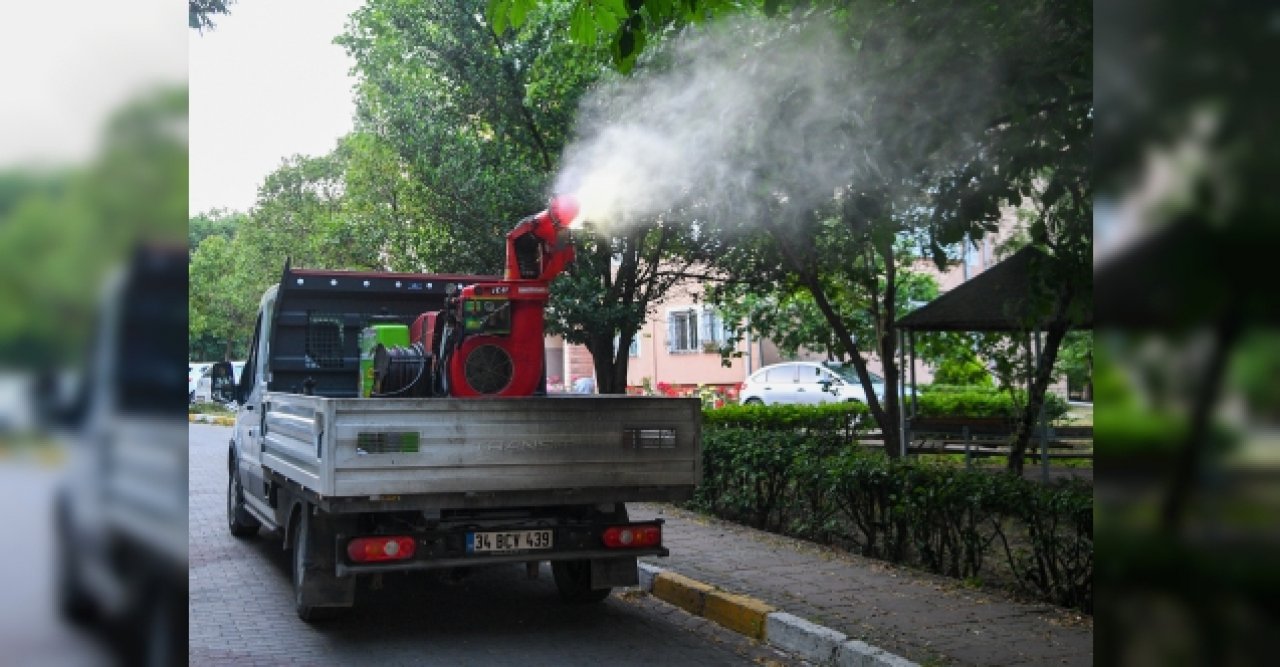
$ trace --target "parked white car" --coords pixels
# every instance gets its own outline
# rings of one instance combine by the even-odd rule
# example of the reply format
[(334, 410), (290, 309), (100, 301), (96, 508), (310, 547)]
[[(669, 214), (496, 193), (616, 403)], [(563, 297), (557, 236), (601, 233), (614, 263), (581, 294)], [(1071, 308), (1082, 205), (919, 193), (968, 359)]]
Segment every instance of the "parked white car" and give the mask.
[[(212, 401), (211, 388), (211, 379), (210, 372), (213, 364), (208, 364), (202, 374), (192, 395), (192, 400), (198, 402), (208, 402)], [(246, 362), (242, 361), (233, 361), (232, 365), (235, 376), (237, 385)]]
[[(750, 376), (740, 392), (740, 403), (745, 404), (816, 404), (826, 402), (866, 402), (865, 393), (853, 366), (836, 363), (802, 362), (797, 361), (766, 366)], [(883, 377), (870, 372), (874, 390), (878, 398), (883, 399), (885, 388)]]
[(189, 402), (194, 402), (196, 397), (197, 390), (200, 379), (205, 376), (214, 363), (211, 362), (189, 362), (188, 380), (189, 394)]

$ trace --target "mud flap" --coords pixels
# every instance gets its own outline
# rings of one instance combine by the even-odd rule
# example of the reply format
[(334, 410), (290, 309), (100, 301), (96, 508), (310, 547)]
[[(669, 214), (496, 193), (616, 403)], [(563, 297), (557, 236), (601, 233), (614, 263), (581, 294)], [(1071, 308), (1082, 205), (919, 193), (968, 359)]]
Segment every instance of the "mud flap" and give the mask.
[(639, 585), (637, 562), (636, 557), (621, 557), (623, 558), (591, 559), (591, 589), (601, 589), (617, 587), (630, 587)]
[(295, 595), (298, 608), (349, 608), (354, 605), (356, 577), (350, 576), (340, 577), (336, 575), (336, 531), (325, 515), (311, 516), (309, 512), (304, 512), (299, 529), (298, 542), (293, 549), (301, 549), (301, 569), (295, 573)]

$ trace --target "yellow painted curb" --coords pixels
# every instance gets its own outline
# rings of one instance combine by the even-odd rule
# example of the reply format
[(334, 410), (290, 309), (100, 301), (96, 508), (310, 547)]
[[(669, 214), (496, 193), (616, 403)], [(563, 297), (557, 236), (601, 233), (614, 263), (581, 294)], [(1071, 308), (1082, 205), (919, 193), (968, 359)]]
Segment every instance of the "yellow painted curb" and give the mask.
[(673, 572), (661, 572), (654, 578), (652, 594), (656, 597), (695, 615), (702, 615), (708, 595), (713, 592), (713, 587)]
[(226, 426), (235, 426), (235, 421), (234, 417), (191, 414), (189, 414), (189, 423), (199, 423)]
[(731, 630), (758, 640), (763, 640), (765, 635), (766, 617), (776, 609), (756, 599), (719, 590), (712, 590), (705, 599), (704, 617)]

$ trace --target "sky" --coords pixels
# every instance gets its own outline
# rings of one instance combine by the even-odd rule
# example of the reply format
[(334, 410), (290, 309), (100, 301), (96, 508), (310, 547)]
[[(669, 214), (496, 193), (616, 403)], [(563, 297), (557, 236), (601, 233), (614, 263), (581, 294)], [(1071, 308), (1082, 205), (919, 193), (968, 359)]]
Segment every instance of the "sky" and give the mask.
[(189, 30), (190, 92), (190, 176), (189, 209), (192, 215), (218, 208), (245, 212), (253, 206), (259, 184), (291, 155), (322, 155), (333, 149), (338, 138), (352, 129), (354, 112), (352, 62), (332, 40), (342, 32), (348, 16), (362, 4), (360, 0), (242, 0), (233, 4), (229, 15), (215, 17), (216, 28), (202, 34)]
[(0, 61), (3, 65), (0, 93), (0, 168), (19, 168), (76, 164), (91, 158), (100, 142), (101, 130), (110, 113), (138, 95), (163, 84), (180, 84), (187, 78), (186, 14), (177, 0), (132, 0), (105, 5), (95, 0), (0, 1)]

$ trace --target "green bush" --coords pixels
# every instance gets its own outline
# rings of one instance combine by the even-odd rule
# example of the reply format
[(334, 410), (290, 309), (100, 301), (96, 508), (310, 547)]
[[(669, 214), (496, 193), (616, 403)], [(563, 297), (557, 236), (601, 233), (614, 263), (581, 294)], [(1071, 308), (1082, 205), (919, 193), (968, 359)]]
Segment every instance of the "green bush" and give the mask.
[(881, 453), (862, 450), (856, 444), (857, 418), (866, 412), (861, 405), (759, 406), (704, 411), (703, 477), (695, 501), (701, 508), (730, 519), (823, 542), (844, 544), (868, 556), (915, 565), (957, 578), (977, 578), (1002, 554), (1021, 587), (1045, 600), (1092, 610), (1092, 491), (1084, 484), (1048, 487), (1012, 476), (912, 460), (890, 460)]
[[(969, 385), (928, 385), (917, 395), (918, 415), (925, 417), (956, 417), (1020, 419), (1026, 399), (1026, 391), (1014, 391), (1017, 400), (1007, 391), (990, 388), (986, 389)], [(1056, 394), (1045, 394), (1045, 414), (1049, 421), (1060, 419), (1068, 414), (1069, 404)]]
[(994, 382), (990, 373), (986, 367), (975, 359), (961, 359), (947, 358), (940, 363), (934, 375), (935, 382), (943, 384), (966, 385), (982, 387), (994, 387)]

